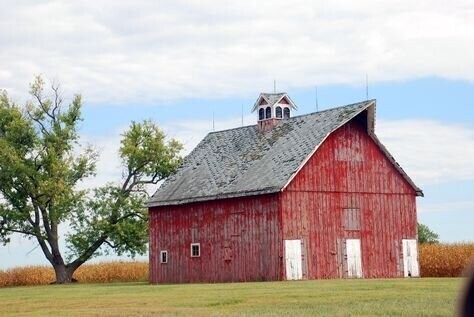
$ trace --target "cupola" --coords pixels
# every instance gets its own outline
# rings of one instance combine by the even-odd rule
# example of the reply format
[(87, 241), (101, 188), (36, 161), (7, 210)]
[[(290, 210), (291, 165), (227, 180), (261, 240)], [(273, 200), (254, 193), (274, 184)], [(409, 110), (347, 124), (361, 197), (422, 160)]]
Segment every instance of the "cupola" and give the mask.
[(282, 120), (289, 119), (291, 116), (291, 111), (298, 109), (287, 93), (261, 93), (254, 105), (252, 112), (257, 112), (258, 116), (258, 126), (261, 131), (267, 131), (271, 129)]

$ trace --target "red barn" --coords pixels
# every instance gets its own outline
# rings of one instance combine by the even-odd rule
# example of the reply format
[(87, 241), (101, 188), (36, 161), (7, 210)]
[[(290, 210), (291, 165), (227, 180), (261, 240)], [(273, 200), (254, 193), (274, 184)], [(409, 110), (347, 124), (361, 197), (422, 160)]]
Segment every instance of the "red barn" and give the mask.
[(416, 197), (424, 195), (402, 169), (377, 138), (374, 131), (376, 101), (371, 100), (300, 116), (290, 117), (296, 106), (286, 93), (260, 94), (253, 110), (258, 112), (258, 124), (244, 127), (209, 133), (187, 157), (176, 173), (168, 178), (148, 202), (150, 238), (150, 283), (221, 282), (343, 278), (374, 278), (418, 276)]

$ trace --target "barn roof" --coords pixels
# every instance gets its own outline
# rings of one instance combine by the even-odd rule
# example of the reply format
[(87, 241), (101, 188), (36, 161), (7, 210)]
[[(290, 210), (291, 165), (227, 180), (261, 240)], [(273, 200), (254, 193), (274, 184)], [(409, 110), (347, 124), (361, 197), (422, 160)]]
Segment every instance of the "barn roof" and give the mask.
[(369, 134), (402, 175), (412, 186), (418, 194), (422, 193), (373, 134), (375, 99), (327, 110), (294, 117), (283, 121), (268, 132), (260, 132), (256, 125), (249, 126), (209, 133), (186, 158), (178, 171), (167, 179), (147, 203), (147, 207), (169, 205), (173, 205), (224, 198), (238, 197), (279, 192), (285, 188), (304, 164), (320, 145), (330, 134), (365, 110), (368, 110), (368, 125)]
[(290, 107), (294, 109), (298, 109), (296, 105), (291, 99), (288, 95), (288, 94), (283, 92), (281, 93), (261, 93), (259, 97), (255, 103), (252, 109), (252, 112), (256, 110), (263, 100), (265, 101), (265, 105), (268, 106), (272, 106), (277, 103), (279, 103), (282, 99), (286, 99), (287, 100)]

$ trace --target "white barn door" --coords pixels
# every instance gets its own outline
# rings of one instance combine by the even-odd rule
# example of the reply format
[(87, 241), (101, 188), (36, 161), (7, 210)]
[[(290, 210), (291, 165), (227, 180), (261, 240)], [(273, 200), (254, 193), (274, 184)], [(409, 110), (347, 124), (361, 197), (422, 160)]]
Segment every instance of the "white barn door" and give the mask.
[(405, 277), (419, 277), (419, 266), (418, 262), (417, 241), (414, 239), (402, 239), (403, 254), (404, 274)]
[(360, 239), (347, 239), (346, 242), (347, 267), (348, 271), (348, 278), (362, 278), (362, 269), (361, 252), (361, 248)]
[(285, 240), (285, 253), (286, 275), (286, 280), (302, 280), (302, 259), (301, 240)]

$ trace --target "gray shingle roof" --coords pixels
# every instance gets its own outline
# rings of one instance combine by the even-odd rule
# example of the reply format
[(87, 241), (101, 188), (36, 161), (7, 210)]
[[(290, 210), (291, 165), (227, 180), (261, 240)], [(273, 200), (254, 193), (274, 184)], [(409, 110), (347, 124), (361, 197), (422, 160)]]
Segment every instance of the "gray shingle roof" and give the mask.
[(262, 98), (267, 102), (266, 106), (272, 106), (278, 102), (284, 97), (288, 100), (290, 108), (297, 109), (297, 107), (288, 95), (288, 94), (283, 92), (281, 93), (261, 93), (259, 97), (255, 103), (252, 109), (252, 111), (258, 110), (257, 109)]
[(181, 167), (165, 181), (148, 202), (147, 206), (173, 205), (191, 202), (277, 192), (284, 188), (296, 173), (305, 161), (324, 140), (328, 135), (366, 109), (375, 104), (374, 100), (362, 102), (314, 113), (294, 117), (283, 121), (271, 130), (267, 132), (259, 132), (256, 125), (209, 133), (185, 159)]
[(261, 95), (268, 101), (270, 106), (274, 105), (277, 102), (284, 96), (287, 94), (285, 93), (262, 93)]

